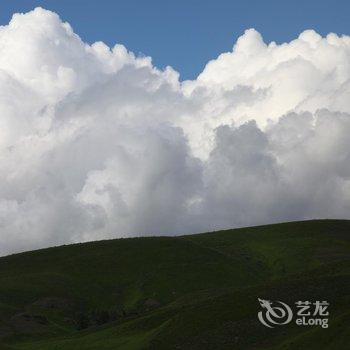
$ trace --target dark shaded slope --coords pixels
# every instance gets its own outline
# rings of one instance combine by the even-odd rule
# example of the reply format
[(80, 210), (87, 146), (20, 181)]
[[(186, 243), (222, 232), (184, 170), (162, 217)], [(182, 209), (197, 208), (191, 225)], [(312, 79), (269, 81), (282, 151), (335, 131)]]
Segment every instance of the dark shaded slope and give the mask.
[[(347, 341), (349, 325), (350, 285), (350, 225), (350, 221), (325, 220), (281, 224), (178, 237), (161, 237), (112, 240), (60, 247), (19, 254), (0, 259), (0, 309), (1, 315), (0, 332), (3, 342), (16, 349), (139, 349), (143, 348), (166, 349), (202, 349), (263, 348), (292, 349), (294, 344), (298, 344), (298, 348), (312, 349), (311, 343), (316, 339), (324, 339), (315, 343), (315, 348), (338, 346)], [(256, 316), (259, 309), (257, 297), (281, 300), (292, 304), (298, 300), (327, 300), (331, 302), (331, 327), (327, 330), (310, 327), (287, 326), (272, 330), (260, 325)], [(113, 311), (115, 321), (98, 326), (90, 324), (88, 329), (77, 331), (77, 322), (81, 315), (89, 317), (96, 311)], [(13, 316), (24, 313), (30, 316), (43, 316), (46, 324), (28, 329), (22, 329), (13, 323)], [(48, 305), (47, 299), (54, 299), (58, 305)]]

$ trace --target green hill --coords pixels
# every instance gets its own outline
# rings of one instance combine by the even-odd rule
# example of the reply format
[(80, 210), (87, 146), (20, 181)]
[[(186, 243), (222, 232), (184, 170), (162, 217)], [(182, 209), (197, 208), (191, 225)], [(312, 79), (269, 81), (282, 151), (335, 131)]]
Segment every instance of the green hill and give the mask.
[[(0, 349), (66, 350), (153, 349), (295, 349), (348, 349), (350, 342), (350, 221), (332, 220), (319, 220), (271, 225), (176, 237), (156, 237), (109, 240), (44, 249), (0, 258)], [(257, 314), (261, 309), (257, 298), (282, 301), (292, 306), (299, 300), (326, 301), (330, 303), (329, 327), (311, 326), (297, 326), (294, 322), (268, 329), (258, 321)]]

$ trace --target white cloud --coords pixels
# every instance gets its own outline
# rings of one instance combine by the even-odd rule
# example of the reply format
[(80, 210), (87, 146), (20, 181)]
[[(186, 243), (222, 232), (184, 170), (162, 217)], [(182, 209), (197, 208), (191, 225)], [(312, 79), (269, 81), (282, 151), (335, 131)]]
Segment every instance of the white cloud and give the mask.
[(274, 43), (266, 44), (259, 33), (251, 29), (239, 38), (232, 51), (210, 61), (196, 80), (181, 82), (178, 74), (170, 66), (162, 72), (153, 66), (150, 57), (137, 57), (120, 44), (110, 48), (100, 42), (88, 46), (54, 13), (39, 8), (26, 14), (16, 14), (8, 25), (0, 29), (0, 254), (57, 244), (105, 238), (153, 234), (175, 234), (298, 219), (332, 217), (349, 219), (350, 199), (350, 89), (350, 37), (329, 34), (325, 39), (310, 29), (291, 42), (278, 45)]

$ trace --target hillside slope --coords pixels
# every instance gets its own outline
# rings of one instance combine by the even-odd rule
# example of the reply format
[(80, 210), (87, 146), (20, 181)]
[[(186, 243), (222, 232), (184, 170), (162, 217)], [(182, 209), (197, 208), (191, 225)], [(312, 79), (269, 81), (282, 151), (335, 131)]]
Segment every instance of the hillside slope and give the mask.
[[(332, 220), (322, 220), (280, 224), (177, 237), (158, 237), (111, 240), (51, 248), (0, 258), (0, 349), (34, 349), (38, 350), (69, 349), (311, 349), (346, 349), (350, 339), (350, 221)], [(282, 301), (291, 305), (300, 300), (320, 301), (327, 300), (330, 304), (329, 328), (289, 325), (267, 328), (258, 321), (257, 314), (260, 309), (258, 298)]]

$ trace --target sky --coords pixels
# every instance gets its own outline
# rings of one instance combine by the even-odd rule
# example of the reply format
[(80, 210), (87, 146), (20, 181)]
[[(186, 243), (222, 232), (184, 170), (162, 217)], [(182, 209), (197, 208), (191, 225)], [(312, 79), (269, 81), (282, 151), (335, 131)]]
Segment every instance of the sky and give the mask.
[(220, 54), (231, 49), (233, 44), (245, 29), (253, 27), (261, 33), (266, 41), (286, 42), (291, 40), (305, 30), (312, 28), (322, 35), (332, 32), (340, 34), (349, 34), (349, 21), (350, 3), (346, 0), (325, 1), (321, 0), (296, 1), (254, 0), (239, 1), (225, 0), (210, 1), (190, 0), (169, 1), (153, 0), (148, 1), (64, 0), (13, 0), (0, 2), (0, 24), (7, 24), (14, 12), (26, 12), (38, 6), (57, 12), (62, 18), (73, 26), (75, 32), (85, 41), (91, 43), (101, 40), (110, 46), (121, 43), (137, 54), (142, 53), (153, 58), (155, 65), (161, 68), (171, 64), (180, 74), (182, 79), (194, 79), (203, 69), (206, 63)]
[(166, 9), (160, 5), (143, 8), (134, 1), (127, 10), (113, 12), (103, 1), (87, 6), (50, 1), (45, 9), (26, 2), (27, 9), (12, 0), (7, 7), (1, 3), (0, 52), (0, 255), (50, 246), (110, 238), (161, 235), (176, 235), (289, 221), (328, 218), (350, 220), (350, 37), (345, 31), (346, 8), (333, 2), (329, 9), (319, 4), (307, 10), (295, 2), (291, 11), (285, 6), (247, 7), (242, 13), (217, 7), (213, 9), (193, 5), (186, 11), (181, 7)]

